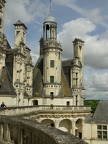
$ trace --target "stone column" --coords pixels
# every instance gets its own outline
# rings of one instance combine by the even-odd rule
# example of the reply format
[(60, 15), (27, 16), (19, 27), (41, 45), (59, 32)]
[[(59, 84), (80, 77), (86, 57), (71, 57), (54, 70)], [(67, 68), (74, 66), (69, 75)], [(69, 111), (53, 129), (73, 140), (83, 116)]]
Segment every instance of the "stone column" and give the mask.
[(72, 120), (72, 134), (75, 135), (75, 122), (76, 121)]
[(6, 124), (5, 128), (6, 126), (6, 139), (8, 142), (11, 141), (10, 136), (10, 129), (8, 124)]
[(84, 121), (82, 121), (82, 140), (84, 137)]
[(4, 125), (0, 124), (0, 139), (3, 139), (3, 126)]
[(19, 106), (19, 92), (20, 91), (16, 90), (17, 95), (16, 98), (16, 106)]
[(55, 126), (55, 128), (59, 129), (59, 121), (57, 120), (55, 120), (55, 124), (54, 122)]

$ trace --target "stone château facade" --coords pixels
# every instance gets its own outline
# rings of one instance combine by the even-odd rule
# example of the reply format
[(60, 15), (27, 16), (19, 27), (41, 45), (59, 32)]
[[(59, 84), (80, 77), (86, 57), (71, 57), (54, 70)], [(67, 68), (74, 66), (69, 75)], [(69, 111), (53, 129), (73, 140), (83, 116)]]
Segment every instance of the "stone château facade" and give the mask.
[[(32, 63), (32, 58), (30, 53), (30, 49), (26, 45), (26, 32), (27, 28), (26, 25), (19, 20), (14, 24), (15, 29), (15, 33), (14, 48), (12, 49), (6, 37), (3, 32), (4, 22), (4, 9), (6, 1), (4, 0), (0, 0), (0, 102), (4, 101), (8, 107), (19, 107), (26, 112), (26, 110), (32, 107), (33, 113), (35, 109), (36, 110), (34, 115), (28, 117), (41, 123), (52, 126), (54, 127), (73, 134), (91, 144), (97, 144), (101, 140), (99, 138), (101, 134), (94, 132), (94, 129), (97, 130), (96, 128), (98, 124), (93, 125), (89, 120), (90, 116), (91, 108), (84, 105), (85, 94), (84, 83), (84, 41), (80, 39), (75, 38), (73, 42), (73, 59), (64, 61), (62, 61), (62, 48), (61, 44), (57, 42), (57, 23), (55, 17), (49, 16), (44, 20), (43, 25), (43, 35), (40, 39), (40, 53), (39, 58), (34, 67)], [(108, 137), (101, 136), (103, 141), (103, 138), (108, 139)], [(106, 144), (105, 142), (101, 141), (102, 143), (100, 144)], [(98, 126), (103, 125), (104, 126), (102, 122)], [(17, 110), (16, 113), (19, 111), (21, 110)], [(106, 134), (105, 132), (101, 135)]]

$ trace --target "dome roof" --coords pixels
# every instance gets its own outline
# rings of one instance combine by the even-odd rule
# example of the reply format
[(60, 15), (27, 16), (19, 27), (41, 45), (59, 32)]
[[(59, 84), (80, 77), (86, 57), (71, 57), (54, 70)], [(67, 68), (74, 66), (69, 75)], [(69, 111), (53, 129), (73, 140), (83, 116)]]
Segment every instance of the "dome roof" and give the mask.
[(46, 22), (55, 22), (56, 24), (56, 19), (54, 17), (50, 16), (49, 16), (43, 21)]

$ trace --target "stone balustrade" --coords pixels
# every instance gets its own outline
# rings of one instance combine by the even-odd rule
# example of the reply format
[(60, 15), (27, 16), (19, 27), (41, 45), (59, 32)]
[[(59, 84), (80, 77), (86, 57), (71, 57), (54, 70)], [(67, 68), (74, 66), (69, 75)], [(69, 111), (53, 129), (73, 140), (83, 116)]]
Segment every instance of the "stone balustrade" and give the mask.
[(82, 140), (79, 139), (71, 134), (70, 134), (66, 132), (61, 131), (52, 127), (40, 124), (39, 123), (28, 120), (13, 118), (15, 117), (4, 116), (0, 116), (0, 144), (88, 144)]
[(24, 106), (14, 107), (10, 107), (0, 108), (0, 115), (10, 115), (8, 116), (13, 115), (25, 114), (27, 113), (34, 112), (38, 111), (36, 112), (40, 111), (44, 112), (45, 111), (50, 111), (48, 110), (53, 111), (65, 111), (72, 112), (70, 111), (74, 112), (78, 112), (81, 111), (79, 112), (84, 111), (82, 112), (86, 111), (89, 112), (91, 111), (91, 107), (87, 106), (55, 106), (51, 105), (49, 106)]

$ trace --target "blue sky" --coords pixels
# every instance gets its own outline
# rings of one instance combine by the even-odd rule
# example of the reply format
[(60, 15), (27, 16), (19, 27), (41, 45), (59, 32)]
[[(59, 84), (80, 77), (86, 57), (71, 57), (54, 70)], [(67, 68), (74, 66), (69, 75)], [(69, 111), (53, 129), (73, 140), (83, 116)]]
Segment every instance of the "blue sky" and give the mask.
[[(108, 7), (107, 9), (108, 4), (108, 0), (100, 0), (96, 1), (92, 0), (52, 0), (52, 14), (56, 19), (58, 26), (58, 40), (61, 44), (63, 49), (62, 59), (73, 59), (72, 48), (72, 42), (75, 38), (79, 38), (85, 41), (85, 48), (84, 52), (85, 64), (85, 74), (84, 72), (85, 77), (84, 79), (86, 91), (86, 99), (108, 99)], [(33, 60), (34, 64), (39, 56), (39, 40), (43, 33), (43, 22), (45, 18), (49, 15), (50, 7), (50, 0), (8, 0), (5, 7), (5, 11), (4, 32), (13, 49), (14, 43), (14, 28), (13, 24), (17, 22), (17, 20), (21, 20), (28, 27), (27, 34), (27, 40), (26, 44), (31, 50)]]

